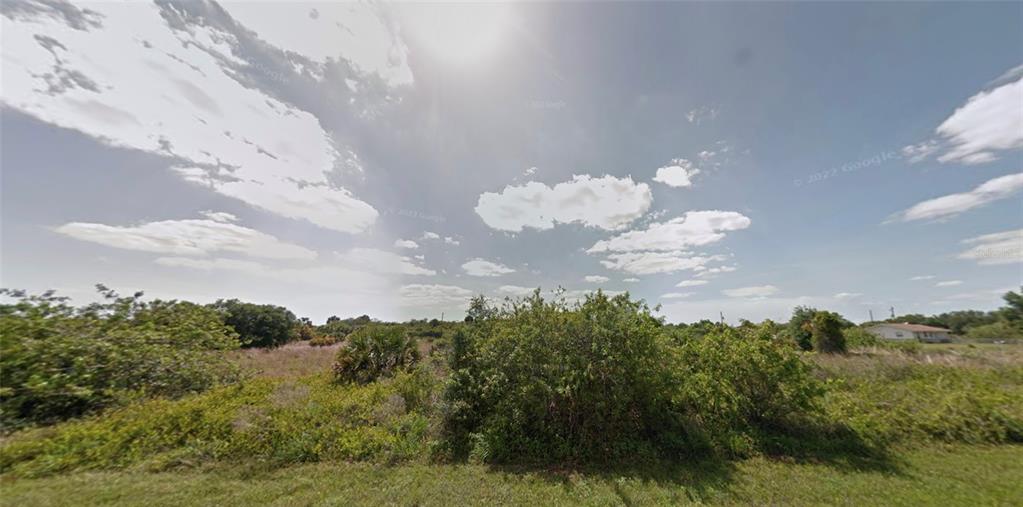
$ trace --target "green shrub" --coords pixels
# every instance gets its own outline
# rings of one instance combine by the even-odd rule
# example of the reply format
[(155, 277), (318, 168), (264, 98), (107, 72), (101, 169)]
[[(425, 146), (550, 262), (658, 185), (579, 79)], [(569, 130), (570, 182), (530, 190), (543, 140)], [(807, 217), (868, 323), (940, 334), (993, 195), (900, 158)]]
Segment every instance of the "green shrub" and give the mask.
[(0, 471), (18, 476), (36, 476), (75, 470), (114, 468), (137, 465), (151, 470), (215, 460), (253, 460), (279, 465), (301, 462), (358, 460), (385, 463), (428, 457), (434, 384), (429, 375), (415, 371), (397, 374), (393, 379), (364, 386), (338, 386), (326, 375), (289, 380), (256, 379), (177, 400), (151, 400), (110, 411), (98, 417), (72, 421), (47, 428), (23, 431), (8, 438), (0, 452)]
[(1017, 365), (998, 368), (954, 367), (920, 364), (876, 369), (870, 375), (850, 376), (833, 381), (825, 402), (826, 411), (831, 419), (844, 421), (864, 440), (881, 445), (901, 441), (933, 441), (980, 443), (1023, 442), (1023, 368)]
[(763, 447), (759, 439), (771, 433), (786, 433), (815, 422), (820, 412), (819, 400), (824, 393), (823, 385), (812, 376), (811, 367), (800, 359), (798, 352), (786, 342), (745, 337), (737, 330), (725, 329), (708, 335), (701, 339), (683, 343), (674, 353), (671, 384), (677, 389), (673, 394), (673, 409), (687, 422), (686, 429), (698, 439), (690, 438), (692, 445), (708, 446), (712, 450), (733, 455), (744, 455)]
[(131, 297), (118, 297), (114, 291), (98, 286), (106, 301), (75, 309), (50, 293), (31, 297), (16, 291), (4, 291), (3, 295), (16, 298), (14, 303), (0, 305), (0, 399), (0, 421), (7, 430), (31, 423), (49, 423), (77, 416), (136, 398), (152, 396), (180, 396), (236, 379), (238, 370), (218, 352), (238, 347), (237, 335), (223, 324), (216, 312), (191, 303), (171, 301), (142, 302), (140, 292)]
[(842, 324), (838, 315), (831, 312), (817, 312), (814, 316), (811, 322), (813, 343), (816, 351), (824, 353), (842, 353), (846, 352), (846, 345), (842, 330)]
[(987, 342), (1006, 341), (1018, 341), (1023, 340), (1023, 331), (1013, 326), (1007, 321), (1000, 321), (995, 323), (968, 328), (966, 337), (971, 340)]
[(241, 302), (236, 299), (218, 301), (209, 306), (221, 313), (223, 317), (223, 321), (237, 332), (243, 347), (253, 347), (268, 348), (277, 347), (299, 338), (299, 321), (292, 312), (283, 307), (271, 305), (260, 305)]
[(631, 301), (626, 294), (609, 298), (599, 291), (577, 306), (543, 300), (538, 294), (500, 309), (477, 308), (467, 331), (454, 336), (451, 358), (452, 376), (446, 394), (446, 446), (455, 455), (467, 455), (483, 461), (540, 460), (598, 460), (711, 450), (742, 453), (756, 446), (758, 431), (776, 428), (814, 412), (821, 388), (793, 349), (770, 340), (747, 338), (734, 330), (713, 332), (698, 339), (681, 339), (665, 329), (642, 302)]
[(850, 327), (842, 331), (846, 345), (850, 349), (854, 349), (868, 347), (884, 346), (884, 340), (866, 330), (861, 327)]
[(346, 343), (338, 352), (333, 369), (336, 379), (341, 382), (350, 382), (367, 383), (386, 376), (391, 376), (396, 372), (411, 367), (420, 358), (414, 338), (408, 336), (401, 326), (380, 325), (364, 326), (349, 335)]

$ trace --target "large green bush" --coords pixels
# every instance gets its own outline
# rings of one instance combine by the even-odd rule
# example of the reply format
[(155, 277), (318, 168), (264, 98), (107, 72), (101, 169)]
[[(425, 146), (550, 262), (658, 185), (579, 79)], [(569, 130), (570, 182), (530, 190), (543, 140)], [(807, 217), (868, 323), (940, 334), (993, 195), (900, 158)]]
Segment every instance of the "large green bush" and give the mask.
[(338, 352), (333, 369), (337, 380), (341, 382), (350, 382), (367, 383), (410, 367), (420, 358), (414, 338), (410, 337), (402, 326), (394, 325), (372, 325), (360, 328), (349, 335), (345, 344)]
[(483, 461), (612, 459), (629, 456), (714, 450), (739, 453), (751, 451), (760, 430), (777, 429), (814, 411), (821, 389), (792, 348), (773, 341), (748, 337), (734, 331), (714, 331), (693, 340), (667, 331), (642, 302), (631, 301), (626, 294), (610, 298), (598, 291), (576, 306), (542, 299), (538, 293), (495, 312), (478, 312), (466, 332), (455, 336), (451, 358), (452, 378), (447, 391), (446, 437), (449, 450), (456, 455), (468, 454)]
[(292, 312), (283, 307), (266, 304), (262, 305), (242, 302), (236, 299), (220, 300), (209, 306), (221, 313), (224, 322), (235, 330), (239, 336), (243, 347), (253, 347), (268, 348), (277, 347), (300, 338), (301, 323)]
[(847, 350), (845, 339), (842, 330), (842, 324), (838, 315), (831, 312), (817, 312), (811, 321), (814, 349), (823, 353), (843, 353)]
[(220, 319), (216, 312), (192, 303), (169, 301), (142, 302), (140, 292), (131, 297), (120, 297), (100, 285), (106, 301), (81, 308), (70, 307), (64, 300), (49, 293), (37, 296), (6, 290), (2, 294), (15, 301), (0, 306), (0, 421), (7, 430), (29, 423), (49, 423), (76, 416), (135, 398), (153, 396), (177, 396), (206, 389), (216, 384), (235, 379), (238, 371), (219, 351), (238, 348), (238, 338)]

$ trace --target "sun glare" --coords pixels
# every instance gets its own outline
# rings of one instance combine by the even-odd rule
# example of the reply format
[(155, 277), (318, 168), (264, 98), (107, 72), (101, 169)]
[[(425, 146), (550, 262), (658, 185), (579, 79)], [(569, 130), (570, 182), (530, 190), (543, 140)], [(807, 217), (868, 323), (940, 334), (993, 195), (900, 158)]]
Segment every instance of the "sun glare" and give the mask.
[(432, 57), (450, 64), (457, 65), (474, 64), (493, 54), (500, 45), (507, 31), (509, 18), (509, 7), (505, 4), (455, 3), (457, 4), (418, 4), (406, 8), (404, 27), (415, 45), (427, 52)]

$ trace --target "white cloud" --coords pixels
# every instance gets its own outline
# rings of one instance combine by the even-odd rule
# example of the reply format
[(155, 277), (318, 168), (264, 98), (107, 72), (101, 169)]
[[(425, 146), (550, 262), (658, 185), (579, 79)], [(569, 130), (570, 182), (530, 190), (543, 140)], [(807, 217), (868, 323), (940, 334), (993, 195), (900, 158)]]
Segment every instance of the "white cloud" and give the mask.
[(283, 242), (273, 236), (235, 224), (205, 219), (188, 219), (150, 222), (134, 226), (113, 226), (95, 223), (72, 222), (58, 227), (54, 231), (74, 238), (122, 249), (179, 255), (194, 255), (203, 256), (218, 252), (234, 252), (256, 257), (280, 259), (312, 259), (316, 257), (316, 252), (294, 244)]
[(421, 239), (425, 240), (440, 239), (439, 235), (435, 233), (427, 231), (425, 231)]
[(911, 163), (917, 163), (926, 159), (935, 152), (939, 150), (940, 146), (936, 140), (929, 140), (913, 145), (904, 146), (901, 151), (903, 156)]
[(927, 141), (903, 148), (903, 154), (908, 157), (910, 162), (920, 162), (939, 150), (946, 150), (937, 160), (943, 163), (981, 164), (997, 160), (999, 152), (1023, 147), (1023, 111), (1020, 106), (1023, 102), (1023, 76), (1018, 67), (1009, 71), (989, 85), (990, 88), (974, 95), (952, 113), (935, 131), (939, 139)]
[[(392, 292), (390, 280), (367, 270), (354, 270), (339, 266), (326, 265), (291, 267), (272, 266), (250, 261), (222, 258), (159, 257), (153, 261), (158, 265), (174, 268), (185, 268), (211, 272), (216, 271), (236, 272), (243, 274), (245, 280), (259, 277), (279, 282), (297, 285), (305, 290), (312, 289), (326, 289), (335, 295), (338, 287), (344, 287), (344, 295), (358, 295), (391, 296)], [(260, 286), (269, 287), (263, 283), (259, 282)]]
[(911, 281), (915, 281), (930, 280), (935, 278), (935, 275), (919, 275), (911, 278), (910, 279)]
[(1023, 262), (1023, 228), (997, 233), (982, 235), (962, 241), (965, 244), (969, 244), (974, 246), (958, 255), (958, 258), (973, 260), (982, 265), (995, 265), (1019, 263)]
[(863, 295), (860, 293), (840, 292), (835, 294), (833, 298), (840, 299), (854, 299)]
[(458, 286), (442, 285), (410, 284), (401, 287), (399, 293), (403, 306), (429, 307), (434, 306), (467, 305), (468, 301), (473, 295), (473, 291)]
[(464, 271), (471, 276), (484, 277), (494, 277), (514, 272), (515, 270), (501, 264), (478, 258), (465, 262), (462, 266)]
[(1023, 77), (1017, 80), (977, 94), (971, 97), (937, 128), (936, 132), (952, 147), (949, 151), (938, 157), (939, 162), (957, 162), (969, 164), (988, 162), (997, 159), (995, 152), (1023, 147), (1023, 111), (1020, 106), (1023, 102)]
[(648, 185), (644, 183), (635, 183), (630, 177), (620, 178), (609, 176), (594, 178), (589, 175), (574, 175), (572, 180), (557, 184), (552, 188), (542, 183), (531, 181), (519, 186), (507, 186), (499, 193), (486, 192), (480, 196), (475, 211), (490, 228), (504, 231), (520, 232), (526, 227), (543, 230), (550, 229), (557, 224), (579, 223), (585, 226), (611, 230), (620, 229), (641, 216), (649, 209), (652, 201), (652, 194)]
[(964, 283), (960, 280), (950, 280), (948, 281), (942, 281), (935, 284), (935, 287), (949, 287), (958, 286)]
[(640, 282), (640, 279), (636, 278), (626, 278), (622, 280), (622, 281), (626, 283), (635, 283)]
[(236, 36), (205, 24), (173, 29), (168, 22), (178, 12), (150, 3), (99, 3), (89, 4), (101, 26), (72, 29), (60, 15), (39, 15), (5, 23), (2, 62), (4, 73), (3, 104), (47, 123), (78, 131), (112, 146), (140, 150), (179, 161), (178, 173), (187, 180), (281, 216), (307, 220), (322, 227), (353, 233), (362, 232), (375, 222), (378, 212), (343, 188), (330, 187), (326, 175), (337, 164), (359, 164), (356, 155), (346, 148), (334, 144), (315, 117), (239, 81), (236, 70), (249, 64), (236, 56)]
[(511, 285), (504, 285), (497, 288), (497, 292), (505, 296), (514, 297), (522, 297), (531, 295), (536, 288)]
[(460, 241), (457, 240), (452, 237), (444, 237), (444, 243), (456, 246), (460, 245)]
[(681, 248), (706, 245), (723, 239), (726, 232), (744, 229), (750, 226), (751, 220), (738, 212), (710, 210), (706, 211), (690, 211), (667, 222), (649, 224), (646, 229), (626, 232), (607, 240), (600, 240), (587, 251), (590, 253), (612, 251), (624, 252), (644, 250), (675, 251)]
[(730, 266), (725, 265), (712, 268), (698, 267), (694, 269), (698, 272), (696, 276), (700, 278), (713, 278), (722, 273), (734, 272), (738, 269), (734, 266)]
[(436, 274), (435, 270), (428, 269), (417, 265), (411, 258), (390, 252), (372, 248), (353, 248), (342, 254), (337, 254), (337, 258), (348, 267), (361, 269), (376, 273), (385, 274), (412, 275), (431, 276)]
[(592, 283), (602, 283), (606, 282), (610, 280), (608, 277), (599, 275), (589, 275), (584, 277), (584, 281)]
[(527, 177), (531, 176), (535, 174), (537, 170), (537, 167), (531, 167), (529, 168), (528, 168), (524, 171), (523, 176)]
[(1023, 189), (1023, 173), (1017, 173), (992, 179), (967, 192), (947, 195), (921, 202), (908, 209), (894, 215), (888, 221), (900, 220), (904, 222), (916, 220), (926, 220), (951, 218), (959, 214), (995, 201), (1010, 197)]
[(419, 245), (415, 241), (409, 240), (399, 239), (395, 241), (394, 246), (398, 248), (415, 249), (419, 248)]
[(667, 185), (673, 187), (688, 187), (692, 185), (692, 178), (700, 172), (690, 161), (682, 158), (678, 158), (671, 161), (670, 165), (659, 168), (653, 180)]
[(704, 285), (710, 283), (706, 280), (684, 280), (675, 285), (678, 287), (682, 288), (686, 287), (691, 287)]
[(233, 214), (225, 212), (216, 212), (208, 210), (206, 211), (202, 211), (200, 214), (211, 220), (218, 222), (238, 222), (238, 217)]
[(762, 286), (754, 286), (723, 290), (722, 293), (727, 296), (735, 298), (744, 298), (765, 297), (773, 295), (779, 292), (778, 288), (772, 285), (766, 285)]
[(663, 299), (677, 299), (689, 297), (694, 293), (691, 292), (673, 292), (669, 293), (666, 293), (659, 296)]
[(329, 3), (323, 2), (261, 2), (229, 0), (220, 4), (232, 17), (253, 31), (262, 39), (278, 47), (301, 54), (322, 64), (329, 59), (346, 58), (361, 70), (376, 73), (393, 86), (413, 83), (413, 76), (407, 62), (408, 49), (393, 26), (382, 4), (350, 2)]
[(712, 106), (703, 106), (691, 110), (686, 114), (687, 122), (698, 125), (707, 120), (715, 120), (719, 113), (718, 109)]
[(599, 261), (607, 268), (638, 275), (643, 275), (659, 273), (670, 273), (682, 270), (688, 270), (701, 271), (709, 262), (724, 260), (724, 257), (719, 255), (711, 256), (695, 255), (685, 251), (665, 252), (643, 251), (645, 252), (629, 252), (609, 254), (606, 260)]
[(159, 257), (153, 261), (157, 264), (170, 267), (184, 267), (206, 271), (217, 270), (227, 270), (244, 272), (249, 273), (257, 273), (267, 268), (259, 262), (222, 258), (207, 259), (203, 258), (175, 257)]

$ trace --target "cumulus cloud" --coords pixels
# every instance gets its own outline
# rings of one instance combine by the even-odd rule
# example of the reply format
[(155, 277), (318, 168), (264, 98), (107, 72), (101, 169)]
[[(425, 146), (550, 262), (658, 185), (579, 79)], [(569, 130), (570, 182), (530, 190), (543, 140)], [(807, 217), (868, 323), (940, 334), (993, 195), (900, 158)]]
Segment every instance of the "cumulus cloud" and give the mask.
[(935, 278), (935, 275), (919, 275), (911, 278), (909, 279), (912, 281), (917, 281), (930, 280)]
[(653, 180), (667, 185), (673, 187), (690, 187), (692, 184), (692, 178), (700, 172), (690, 161), (682, 158), (678, 158), (671, 161), (669, 165), (659, 168)]
[(435, 233), (427, 231), (425, 231), (421, 239), (425, 240), (429, 240), (440, 239), (439, 235)]
[(621, 229), (641, 216), (649, 209), (652, 202), (652, 192), (647, 184), (634, 182), (631, 177), (619, 178), (610, 175), (597, 178), (587, 175), (575, 175), (570, 181), (559, 183), (552, 187), (533, 181), (517, 186), (507, 186), (500, 193), (487, 192), (480, 195), (475, 211), (487, 225), (493, 229), (511, 232), (520, 232), (527, 227), (542, 230), (551, 229), (557, 224), (577, 223), (585, 226), (609, 230)]
[(834, 298), (839, 299), (853, 299), (862, 296), (862, 293), (839, 292), (841, 293), (835, 293)]
[(645, 251), (641, 252), (625, 252), (609, 254), (605, 260), (600, 260), (601, 264), (610, 269), (621, 271), (637, 275), (643, 275), (659, 273), (670, 273), (682, 270), (702, 271), (709, 262), (725, 260), (724, 256), (716, 255), (712, 256), (698, 255), (683, 251), (667, 252)]
[(452, 237), (444, 237), (444, 243), (456, 246), (460, 245), (460, 241), (457, 240)]
[(394, 246), (398, 248), (415, 249), (419, 248), (419, 244), (414, 241), (410, 240), (399, 239), (395, 241)]
[(686, 287), (691, 287), (704, 285), (710, 283), (706, 280), (684, 280), (675, 285), (678, 287), (682, 288)]
[(681, 216), (666, 222), (649, 224), (645, 229), (626, 232), (607, 240), (598, 241), (587, 252), (592, 253), (612, 251), (625, 252), (645, 250), (664, 251), (676, 251), (681, 248), (707, 245), (723, 239), (727, 232), (745, 229), (750, 226), (752, 220), (738, 212), (711, 210), (707, 211), (690, 211)]
[(295, 244), (283, 242), (273, 236), (248, 228), (231, 223), (207, 219), (186, 219), (151, 222), (133, 226), (114, 226), (96, 223), (74, 222), (57, 227), (56, 232), (76, 239), (97, 243), (116, 248), (167, 254), (203, 256), (219, 252), (241, 253), (250, 256), (277, 259), (311, 259), (316, 257), (316, 252)]
[(478, 258), (465, 262), (462, 266), (464, 271), (471, 276), (484, 277), (494, 277), (515, 272), (515, 270), (501, 264)]
[[(39, 3), (32, 12), (20, 12), (14, 22), (5, 23), (3, 60), (4, 78), (3, 104), (47, 123), (81, 132), (111, 146), (140, 150), (168, 158), (186, 180), (281, 216), (307, 220), (322, 227), (352, 233), (364, 231), (376, 221), (378, 211), (343, 188), (332, 186), (326, 175), (337, 165), (358, 164), (358, 157), (349, 149), (334, 143), (314, 116), (242, 82), (239, 72), (250, 64), (237, 56), (238, 35), (199, 16), (193, 17), (170, 4), (101, 2), (89, 6), (89, 23), (72, 23), (56, 3)], [(201, 4), (187, 4), (189, 8), (203, 9)]]
[(1023, 228), (997, 233), (982, 235), (962, 241), (964, 244), (975, 245), (957, 256), (961, 259), (975, 260), (979, 265), (995, 265), (1019, 263), (1023, 262)]
[(380, 274), (412, 275), (429, 276), (435, 275), (436, 271), (422, 267), (416, 264), (412, 258), (386, 251), (372, 248), (353, 248), (344, 253), (337, 254), (337, 258), (347, 267), (361, 269)]
[(409, 284), (401, 287), (399, 293), (403, 306), (427, 307), (436, 306), (445, 306), (461, 304), (466, 304), (473, 295), (473, 291), (457, 286), (433, 284)]
[(779, 292), (778, 288), (772, 285), (764, 285), (762, 286), (754, 286), (723, 290), (722, 293), (727, 296), (735, 298), (754, 298), (771, 296)]
[(1023, 110), (1020, 106), (1023, 102), (1023, 76), (1018, 67), (1011, 70), (991, 84), (989, 88), (972, 96), (936, 128), (937, 140), (931, 140), (904, 148), (903, 153), (912, 162), (922, 161), (939, 150), (945, 150), (936, 160), (943, 163), (979, 164), (997, 160), (1000, 152), (1023, 147)]
[(608, 277), (599, 275), (589, 275), (584, 277), (584, 281), (592, 283), (602, 283), (606, 282), (610, 280)]
[(636, 278), (625, 278), (621, 281), (628, 283), (633, 283), (640, 282), (640, 279)]
[(950, 280), (946, 281), (942, 281), (935, 284), (935, 287), (951, 287), (960, 285), (964, 282), (960, 280)]
[(887, 222), (896, 221), (933, 220), (950, 218), (969, 210), (983, 206), (992, 202), (1010, 197), (1023, 189), (1023, 173), (1017, 173), (992, 179), (967, 192), (948, 195), (924, 201), (892, 216)]

